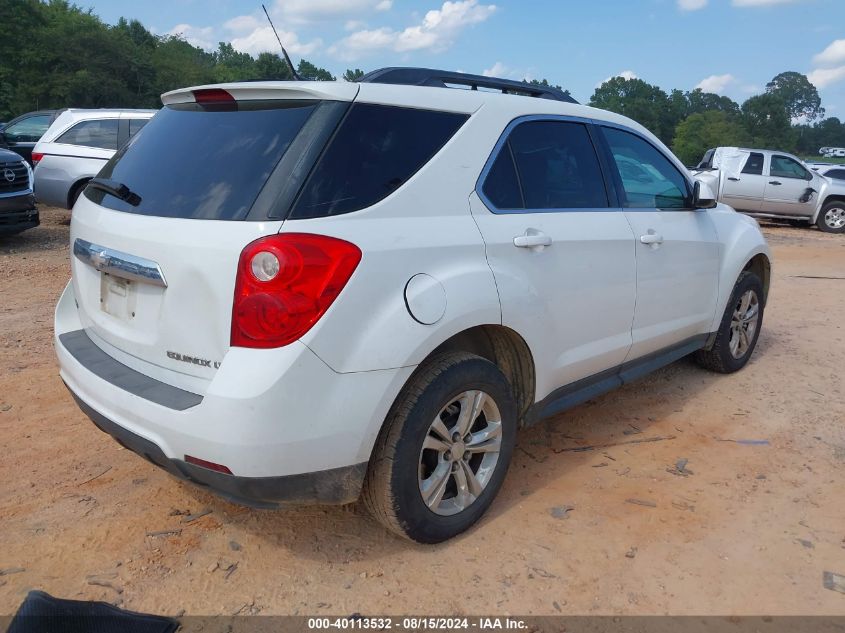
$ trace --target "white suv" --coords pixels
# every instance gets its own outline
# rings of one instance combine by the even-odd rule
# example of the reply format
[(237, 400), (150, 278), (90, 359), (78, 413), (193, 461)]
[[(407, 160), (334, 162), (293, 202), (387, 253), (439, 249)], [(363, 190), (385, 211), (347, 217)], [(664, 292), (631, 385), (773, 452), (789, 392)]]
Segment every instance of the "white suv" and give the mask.
[(492, 503), (509, 466), (518, 426), (530, 424), (692, 353), (709, 369), (731, 373), (747, 363), (760, 331), (770, 278), (770, 253), (755, 221), (717, 203), (651, 133), (625, 117), (575, 104), (561, 92), (502, 80), (419, 69), (384, 69), (357, 83), (282, 82), (230, 84), (173, 91), (163, 96), (164, 109), (93, 178), (77, 202), (71, 226), (72, 278), (56, 309), (55, 341), (62, 377), (79, 404), (99, 428), (170, 473), (236, 501), (263, 508), (301, 502), (348, 503), (360, 497), (387, 528), (421, 542), (440, 542), (472, 526)]

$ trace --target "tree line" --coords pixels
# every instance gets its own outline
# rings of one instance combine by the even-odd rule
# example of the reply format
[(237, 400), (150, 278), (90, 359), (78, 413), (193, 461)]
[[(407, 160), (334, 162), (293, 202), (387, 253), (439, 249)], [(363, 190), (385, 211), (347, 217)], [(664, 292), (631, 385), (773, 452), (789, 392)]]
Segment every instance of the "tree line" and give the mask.
[[(221, 42), (213, 53), (193, 45), (178, 35), (155, 35), (136, 20), (121, 19), (114, 25), (105, 24), (96, 14), (63, 0), (1, 0), (0, 5), (0, 121), (34, 109), (119, 107), (160, 108), (160, 94), (181, 87), (219, 82), (293, 79), (290, 69), (278, 55), (267, 52), (254, 56), (235, 50), (230, 43)], [(675, 89), (668, 93), (640, 79), (614, 77), (597, 88), (589, 101), (590, 105), (620, 113), (640, 122), (668, 144), (687, 165), (696, 163), (707, 148), (723, 145), (743, 145), (815, 155), (821, 146), (845, 146), (845, 124), (835, 117), (825, 118), (817, 89), (799, 72), (783, 72), (771, 80), (762, 94), (750, 97), (741, 106), (729, 98), (699, 90), (685, 91)], [(312, 80), (336, 80), (330, 72), (302, 58), (296, 69), (301, 78)], [(340, 77), (351, 82), (365, 74), (357, 68), (348, 70)], [(549, 86), (547, 79), (528, 82)]]
[(764, 149), (775, 149), (802, 154), (816, 154), (821, 146), (845, 146), (845, 124), (835, 117), (826, 118), (816, 87), (801, 73), (789, 71), (780, 73), (767, 84), (764, 93), (748, 98), (741, 106), (729, 98), (697, 89), (686, 92), (676, 89), (669, 93), (640, 79), (612, 78), (597, 88), (590, 100), (590, 105), (619, 113), (636, 120), (651, 130), (687, 164), (696, 164), (707, 149), (719, 146), (746, 146)]

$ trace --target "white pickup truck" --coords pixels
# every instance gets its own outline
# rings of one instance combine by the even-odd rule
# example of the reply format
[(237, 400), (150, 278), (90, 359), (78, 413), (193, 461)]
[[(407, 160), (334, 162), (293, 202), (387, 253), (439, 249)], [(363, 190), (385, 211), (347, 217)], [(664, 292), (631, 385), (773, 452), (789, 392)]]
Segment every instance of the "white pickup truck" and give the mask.
[(795, 224), (815, 224), (824, 232), (845, 233), (845, 183), (830, 179), (811, 170), (798, 158), (785, 152), (731, 147), (719, 147), (707, 151), (698, 167), (692, 171), (694, 177), (708, 184), (716, 195), (718, 200), (744, 213), (764, 218), (790, 221)]

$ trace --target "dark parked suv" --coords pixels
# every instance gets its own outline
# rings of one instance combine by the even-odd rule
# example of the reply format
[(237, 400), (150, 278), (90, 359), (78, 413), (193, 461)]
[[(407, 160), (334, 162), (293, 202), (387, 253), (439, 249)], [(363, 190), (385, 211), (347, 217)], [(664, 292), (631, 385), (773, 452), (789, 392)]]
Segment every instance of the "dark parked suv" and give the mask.
[(28, 163), (18, 154), (8, 150), (0, 149), (0, 237), (17, 233), (39, 225), (39, 215), (35, 205), (35, 199), (33, 193), (33, 173)]

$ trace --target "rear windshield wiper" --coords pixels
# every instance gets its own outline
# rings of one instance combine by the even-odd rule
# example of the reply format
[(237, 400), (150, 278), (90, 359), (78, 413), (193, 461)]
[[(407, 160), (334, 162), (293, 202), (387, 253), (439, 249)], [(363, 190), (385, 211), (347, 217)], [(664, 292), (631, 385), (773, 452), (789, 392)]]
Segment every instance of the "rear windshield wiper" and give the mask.
[(117, 181), (103, 178), (93, 178), (89, 181), (87, 186), (97, 190), (102, 191), (128, 203), (133, 206), (138, 206), (142, 198), (130, 190), (128, 186)]

